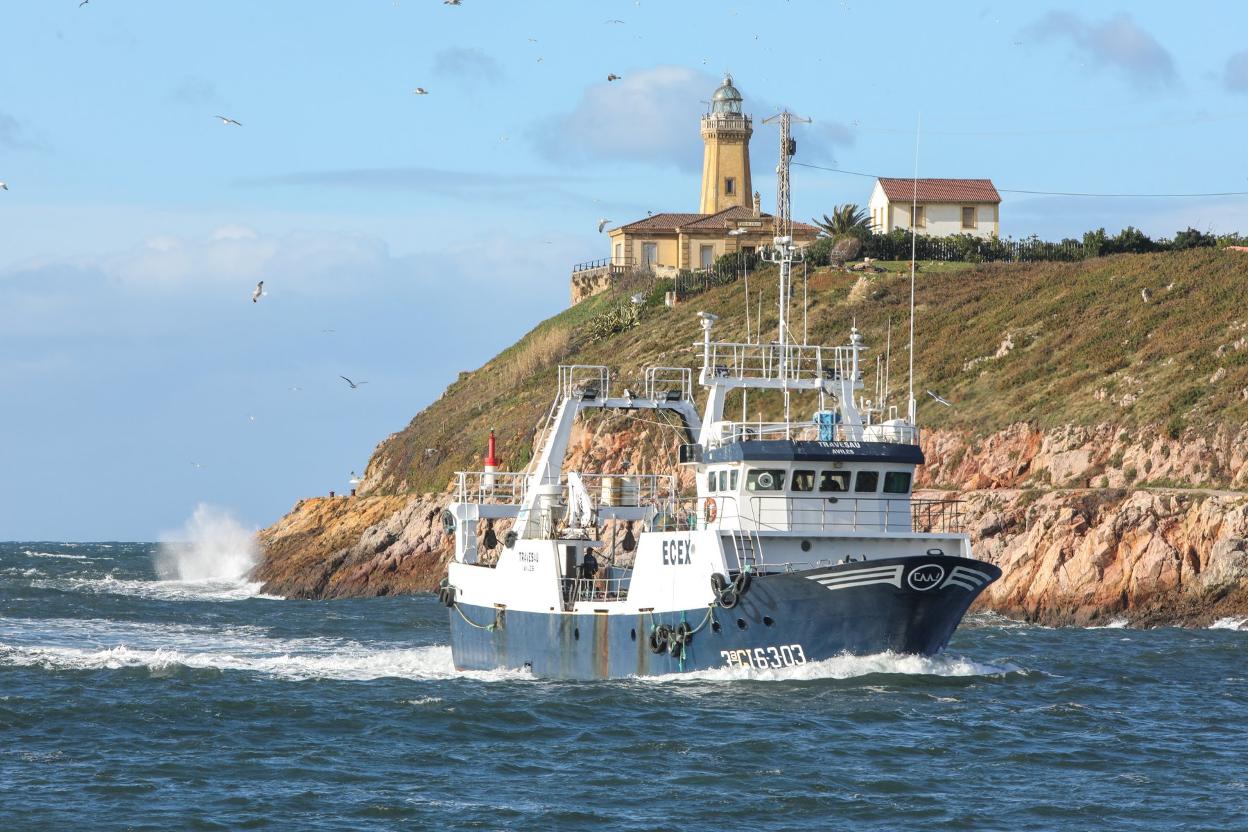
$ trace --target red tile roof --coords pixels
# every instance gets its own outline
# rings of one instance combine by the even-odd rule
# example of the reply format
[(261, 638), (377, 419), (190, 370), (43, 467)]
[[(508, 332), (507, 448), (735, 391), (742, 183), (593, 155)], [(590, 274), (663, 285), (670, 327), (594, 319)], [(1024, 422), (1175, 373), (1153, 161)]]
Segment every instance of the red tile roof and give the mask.
[[(620, 226), (612, 231), (623, 230), (632, 233), (651, 231), (718, 231), (725, 232), (736, 227), (739, 220), (763, 219), (771, 221), (772, 215), (765, 213), (755, 218), (752, 207), (742, 206), (734, 206), (712, 214), (684, 213), (659, 213), (638, 221)], [(814, 226), (799, 222), (793, 222), (793, 229), (796, 234), (817, 234), (819, 229)]]
[[(957, 179), (921, 178), (917, 181), (917, 198), (919, 202), (978, 202), (999, 203), (1002, 199), (990, 179)], [(911, 202), (915, 194), (915, 179), (880, 177), (878, 181), (890, 202)]]

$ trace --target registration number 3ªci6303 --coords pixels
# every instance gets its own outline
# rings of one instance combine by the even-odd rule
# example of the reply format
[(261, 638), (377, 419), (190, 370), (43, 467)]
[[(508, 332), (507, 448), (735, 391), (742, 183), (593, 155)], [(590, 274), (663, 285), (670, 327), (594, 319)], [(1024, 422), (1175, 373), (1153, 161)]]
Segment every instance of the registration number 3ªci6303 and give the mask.
[(777, 668), (805, 664), (807, 660), (801, 645), (795, 644), (757, 648), (719, 651), (728, 666), (763, 668)]

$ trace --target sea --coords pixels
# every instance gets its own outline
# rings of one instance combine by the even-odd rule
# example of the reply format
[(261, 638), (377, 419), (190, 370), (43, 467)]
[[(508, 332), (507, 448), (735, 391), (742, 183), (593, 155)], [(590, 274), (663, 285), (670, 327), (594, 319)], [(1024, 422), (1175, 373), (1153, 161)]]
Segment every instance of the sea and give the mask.
[(666, 678), (574, 683), (539, 679), (517, 671), (457, 673), (451, 664), (447, 611), (428, 595), (324, 602), (265, 596), (234, 561), (225, 573), (155, 543), (0, 543), (0, 830), (704, 830), (1248, 830), (1248, 621), (1226, 619), (1209, 629), (1046, 628), (981, 614), (966, 619), (945, 653), (935, 658), (892, 655), (845, 657), (778, 671), (733, 668)]

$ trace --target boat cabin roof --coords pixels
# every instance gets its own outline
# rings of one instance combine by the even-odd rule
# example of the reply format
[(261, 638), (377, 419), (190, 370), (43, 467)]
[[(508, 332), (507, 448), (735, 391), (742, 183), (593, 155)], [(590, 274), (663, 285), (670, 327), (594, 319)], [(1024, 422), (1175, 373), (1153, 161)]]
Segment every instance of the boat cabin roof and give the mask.
[(772, 440), (748, 440), (732, 442), (706, 450), (703, 463), (717, 463), (747, 461), (776, 461), (815, 462), (823, 461), (880, 462), (903, 464), (924, 464), (924, 457), (919, 445), (882, 442)]

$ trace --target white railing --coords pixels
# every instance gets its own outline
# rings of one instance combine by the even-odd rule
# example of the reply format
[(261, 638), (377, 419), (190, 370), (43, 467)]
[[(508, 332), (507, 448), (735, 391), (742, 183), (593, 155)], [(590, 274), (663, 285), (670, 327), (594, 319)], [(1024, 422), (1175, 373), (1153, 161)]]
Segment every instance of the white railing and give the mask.
[(824, 532), (853, 531), (917, 532), (924, 533), (966, 533), (961, 500), (912, 500), (905, 498), (856, 498), (792, 497), (777, 495), (749, 497), (750, 513), (740, 521), (755, 523), (758, 527), (775, 530)]
[[(674, 499), (677, 493), (677, 480), (674, 475), (650, 474), (599, 473), (595, 474), (578, 474), (595, 510), (602, 506), (646, 506), (655, 505)], [(561, 479), (566, 488), (567, 474)]]
[(560, 365), (558, 369), (559, 389), (559, 398), (593, 398), (604, 399), (609, 397), (610, 372), (606, 366), (596, 365)]
[(727, 421), (718, 423), (715, 438), (719, 444), (742, 441), (761, 440), (828, 441), (880, 442), (891, 444), (919, 445), (919, 428), (909, 425), (864, 425), (852, 430), (842, 423), (831, 425), (831, 432), (826, 439), (822, 437), (819, 424), (813, 421), (783, 422), (745, 421)]
[[(853, 374), (853, 347), (828, 347), (807, 345), (749, 344), (726, 342), (711, 342), (707, 372), (713, 377), (771, 381), (805, 382), (819, 384), (827, 380), (850, 379)], [(852, 380), (856, 388), (861, 386), (862, 375), (860, 370)]]
[(527, 494), (528, 475), (523, 472), (511, 472), (457, 471), (456, 502), (486, 504), (521, 504)]
[(645, 370), (645, 383), (644, 394), (645, 398), (656, 401), (661, 400), (668, 400), (672, 395), (682, 400), (693, 400), (693, 380), (692, 369), (685, 367), (650, 367)]
[(599, 602), (622, 601), (627, 599), (631, 576), (631, 570), (623, 577), (599, 578), (584, 578), (564, 579), (562, 588), (564, 604), (570, 606), (577, 602)]

